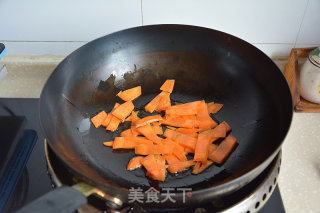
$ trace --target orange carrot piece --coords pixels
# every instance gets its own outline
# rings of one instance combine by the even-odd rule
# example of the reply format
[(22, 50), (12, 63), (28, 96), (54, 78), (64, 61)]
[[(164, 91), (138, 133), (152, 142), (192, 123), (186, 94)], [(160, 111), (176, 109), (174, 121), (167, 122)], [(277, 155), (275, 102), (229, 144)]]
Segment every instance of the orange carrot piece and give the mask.
[[(143, 166), (144, 166), (147, 171), (147, 175), (151, 177), (156, 180), (163, 181), (165, 180), (165, 170), (166, 166), (161, 164), (160, 162), (156, 160), (155, 155), (149, 155), (140, 161)], [(164, 172), (164, 176), (163, 174)]]
[(162, 119), (161, 115), (157, 114), (157, 115), (148, 116), (138, 120), (135, 123), (135, 127), (138, 128), (142, 126), (144, 126), (148, 124), (153, 122), (162, 120)]
[(196, 133), (200, 130), (196, 129), (192, 129), (182, 128), (177, 128), (176, 131), (189, 136), (193, 137), (197, 137), (198, 134)]
[(191, 150), (187, 152), (190, 153), (194, 152), (196, 146), (197, 140), (197, 138), (194, 138), (184, 134), (176, 132), (177, 131), (172, 130), (167, 128), (164, 133), (164, 136), (171, 139), (171, 140), (175, 140), (178, 134), (179, 135), (181, 136), (180, 142), (181, 143), (179, 144), (185, 148), (187, 148)]
[(109, 124), (108, 125), (106, 129), (107, 130), (113, 131), (117, 130), (118, 127), (121, 121), (122, 120), (114, 116), (112, 116), (112, 117)]
[(185, 153), (194, 153), (194, 149), (192, 149), (185, 147), (184, 149)]
[(200, 133), (198, 136), (197, 142), (196, 144), (194, 157), (194, 161), (200, 161), (201, 163), (205, 163), (207, 160), (209, 151), (209, 147), (211, 140), (210, 142), (210, 137), (209, 137), (205, 134), (204, 133)]
[[(121, 121), (121, 120), (112, 115), (112, 113), (116, 108), (120, 106), (119, 102), (118, 104), (117, 102), (114, 106), (114, 107), (109, 114), (110, 116), (110, 120), (107, 124), (107, 120), (105, 124), (104, 122), (104, 126), (106, 126), (106, 130), (115, 131), (118, 127)], [(107, 117), (106, 119), (108, 119)]]
[(116, 137), (113, 143), (113, 149), (134, 149), (137, 145), (142, 144), (153, 144), (153, 142), (143, 137), (138, 137), (128, 136), (126, 137)]
[(106, 141), (108, 142), (103, 142), (103, 145), (110, 147), (114, 146), (113, 145), (113, 141)]
[(169, 93), (172, 93), (174, 86), (175, 80), (171, 79), (167, 79), (169, 80), (166, 80), (164, 84), (160, 87), (160, 90), (165, 91)]
[(168, 164), (172, 164), (176, 162), (181, 161), (173, 154), (165, 154), (164, 156)]
[(126, 141), (124, 137), (116, 137), (113, 143), (113, 149), (134, 149), (137, 144), (135, 142), (131, 141)]
[(172, 146), (174, 151), (172, 154), (176, 156), (178, 159), (183, 161), (187, 160), (187, 158), (185, 154), (184, 149), (181, 145), (180, 147), (179, 141), (180, 143), (180, 138), (181, 138), (179, 134), (176, 138), (176, 141), (172, 141), (171, 139), (167, 138), (163, 140), (163, 144), (165, 145)]
[(172, 106), (167, 109), (166, 110), (166, 115), (172, 114), (179, 115), (193, 115), (197, 114), (198, 110), (198, 107), (201, 102), (202, 101), (195, 101), (193, 102), (182, 104)]
[(213, 114), (218, 112), (223, 106), (223, 104), (213, 103), (215, 102), (209, 102), (211, 103), (207, 103), (207, 108), (209, 113)]
[(98, 114), (91, 118), (91, 120), (93, 124), (96, 128), (100, 127), (103, 122), (107, 117), (107, 113), (103, 110), (102, 111), (98, 113)]
[(131, 129), (132, 128), (125, 130), (119, 134), (123, 137), (130, 136), (134, 136)]
[(105, 127), (107, 127), (109, 124), (111, 120), (112, 116), (112, 115), (113, 114), (109, 113), (106, 118), (102, 123), (101, 125)]
[(127, 165), (127, 170), (133, 170), (142, 166), (141, 161), (144, 157), (142, 156), (136, 156), (132, 158), (131, 158)]
[(214, 163), (212, 162), (214, 161), (209, 160), (204, 163), (197, 162), (195, 166), (194, 167), (194, 168), (192, 172), (194, 174), (198, 174), (205, 170), (207, 168)]
[(205, 134), (212, 139), (210, 140), (212, 141), (214, 139), (225, 137), (226, 137), (227, 131), (228, 133), (231, 129), (229, 125), (224, 121), (225, 122), (221, 122), (218, 126), (213, 129), (207, 130), (202, 132)]
[(218, 145), (214, 144), (210, 144), (209, 147), (209, 152), (208, 156), (212, 154), (210, 153), (213, 153), (218, 147)]
[(196, 162), (196, 163), (193, 168), (192, 174), (199, 174), (199, 171), (201, 164), (200, 162)]
[(171, 107), (170, 93), (166, 92), (162, 92), (160, 96), (161, 96), (161, 97), (160, 101), (155, 110), (158, 112), (160, 112), (164, 111), (168, 108)]
[(148, 112), (153, 113), (155, 109), (156, 109), (160, 102), (162, 98), (162, 93), (159, 94), (145, 106), (145, 110)]
[(128, 101), (122, 104), (118, 107), (112, 112), (112, 115), (120, 119), (120, 120), (124, 120), (133, 110), (134, 109), (134, 105), (133, 105), (132, 101)]
[(138, 137), (130, 136), (126, 136), (128, 137), (124, 137), (125, 141), (129, 141), (134, 142), (137, 144), (153, 144), (153, 141), (146, 139), (148, 138), (142, 137)]
[(167, 125), (178, 127), (189, 128), (195, 128), (199, 126), (199, 121), (197, 120), (187, 120), (180, 116), (179, 117), (169, 118), (171, 117), (161, 120), (160, 123)]
[(200, 122), (199, 125), (199, 129), (202, 130), (207, 130), (217, 126), (218, 125), (210, 116), (208, 112), (206, 103), (203, 101), (202, 100), (198, 107), (197, 117)]
[(229, 135), (221, 142), (216, 150), (209, 155), (209, 158), (215, 162), (219, 164), (221, 164), (228, 156), (231, 152), (235, 146), (237, 142), (237, 140), (234, 136), (230, 135)]
[(144, 144), (139, 144), (135, 146), (135, 154), (140, 155), (160, 154), (171, 154), (173, 150), (173, 148), (172, 146), (164, 145), (145, 144)]
[(141, 119), (136, 115), (138, 114), (134, 111), (133, 110), (130, 116), (129, 115), (130, 119), (130, 120), (132, 123), (133, 125), (137, 120)]
[(162, 135), (163, 134), (163, 130), (162, 127), (161, 127), (159, 122), (153, 122), (152, 125), (154, 132), (158, 135)]
[(200, 168), (199, 169), (199, 173), (200, 173), (206, 169), (207, 168), (214, 163), (213, 161), (209, 160), (207, 160), (206, 163), (201, 164)]
[(117, 95), (119, 97), (123, 100), (126, 101), (131, 101), (135, 99), (141, 95), (141, 86), (138, 86), (130, 89), (128, 89), (124, 91), (120, 91)]
[(191, 160), (187, 160), (189, 161), (182, 161), (176, 162), (172, 164), (170, 164), (168, 165), (168, 169), (170, 173), (174, 173), (183, 171), (189, 167), (196, 164), (195, 163), (195, 162)]
[(162, 139), (156, 135), (155, 131), (154, 133), (153, 127), (152, 127), (148, 124), (149, 125), (142, 126), (138, 128), (135, 129), (147, 138), (157, 144), (162, 144)]

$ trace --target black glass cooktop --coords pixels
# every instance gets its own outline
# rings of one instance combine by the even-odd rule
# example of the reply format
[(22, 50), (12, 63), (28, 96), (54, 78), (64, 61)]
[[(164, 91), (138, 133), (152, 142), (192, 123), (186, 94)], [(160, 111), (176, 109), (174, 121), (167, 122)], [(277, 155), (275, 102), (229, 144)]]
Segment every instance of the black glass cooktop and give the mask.
[[(52, 184), (48, 175), (47, 172), (44, 148), (44, 138), (41, 132), (38, 117), (38, 111), (39, 99), (0, 98), (0, 116), (8, 116), (8, 111), (2, 108), (5, 106), (11, 110), (16, 116), (23, 116), (26, 118), (25, 129), (30, 129), (35, 130), (38, 136), (38, 139), (28, 160), (26, 166), (13, 194), (10, 198), (6, 212), (13, 212), (22, 206), (39, 197), (52, 189)], [(279, 189), (277, 186), (271, 197), (265, 205), (260, 211), (260, 213), (278, 212), (277, 213), (285, 212)]]

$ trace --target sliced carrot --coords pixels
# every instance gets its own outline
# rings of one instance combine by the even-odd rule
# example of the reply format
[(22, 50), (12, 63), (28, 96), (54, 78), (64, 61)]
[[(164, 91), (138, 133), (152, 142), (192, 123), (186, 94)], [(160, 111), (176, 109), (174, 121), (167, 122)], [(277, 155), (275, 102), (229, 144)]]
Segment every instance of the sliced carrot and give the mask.
[(209, 160), (207, 160), (206, 163), (201, 164), (200, 168), (199, 169), (199, 173), (200, 173), (206, 169), (207, 168), (214, 163), (213, 161)]
[(138, 120), (134, 123), (135, 127), (138, 128), (142, 126), (146, 125), (153, 122), (162, 120), (162, 119), (161, 115), (157, 114), (157, 115), (148, 116)]
[(161, 92), (160, 94), (159, 94), (145, 106), (145, 110), (148, 112), (153, 113), (155, 109), (156, 109), (160, 102), (162, 98)]
[(237, 140), (234, 136), (230, 135), (229, 135), (221, 142), (216, 150), (209, 155), (209, 158), (215, 162), (219, 164), (221, 164), (228, 156), (231, 152), (232, 150), (235, 146), (237, 142)]
[(184, 147), (184, 148), (188, 148), (189, 149), (193, 152), (194, 152), (196, 147), (197, 139), (183, 134), (181, 134), (181, 138), (180, 145)]
[(142, 166), (141, 161), (144, 157), (142, 156), (137, 156), (132, 158), (131, 158), (127, 165), (127, 170), (133, 170)]
[(159, 122), (153, 122), (152, 125), (154, 132), (158, 135), (162, 135), (163, 134), (163, 130), (162, 127), (161, 127)]
[(182, 104), (172, 106), (167, 109), (166, 110), (166, 114), (170, 114), (183, 115), (193, 115), (197, 114), (198, 110), (198, 105), (202, 102), (200, 101), (195, 101), (193, 102)]
[(147, 138), (157, 144), (162, 144), (162, 140), (161, 138), (157, 136), (152, 127), (148, 124), (149, 125), (142, 126), (138, 128), (135, 129)]
[(136, 112), (132, 111), (131, 116), (131, 121), (133, 125), (137, 120), (139, 120), (140, 119), (137, 114)]
[(200, 133), (198, 136), (197, 142), (196, 144), (194, 157), (194, 161), (200, 161), (201, 163), (205, 163), (207, 161), (209, 150), (209, 146), (211, 141), (209, 137), (205, 134), (204, 133)]
[(168, 169), (170, 173), (174, 173), (183, 171), (189, 167), (196, 164), (195, 163), (195, 162), (191, 160), (187, 160), (189, 161), (181, 161), (173, 163), (168, 165)]
[(181, 138), (179, 134), (176, 138), (176, 141), (172, 141), (171, 139), (167, 138), (163, 140), (163, 144), (165, 145), (172, 146), (174, 151), (173, 154), (174, 155), (180, 160), (184, 161), (188, 159), (187, 158), (185, 154), (184, 149), (181, 145), (180, 147), (179, 141), (180, 143), (180, 138)]
[(147, 171), (147, 175), (151, 177), (156, 180), (163, 181), (165, 180), (165, 170), (166, 166), (162, 164), (160, 163), (162, 162), (157, 161), (155, 155), (149, 155), (140, 161), (143, 166), (144, 166)]
[(155, 110), (158, 112), (160, 112), (164, 111), (168, 108), (171, 107), (170, 93), (166, 92), (162, 92), (160, 96), (161, 96), (160, 102), (159, 103)]
[(103, 142), (103, 145), (111, 147), (113, 146), (113, 141), (109, 141), (107, 142)]
[(201, 165), (201, 162), (196, 162), (196, 163), (193, 168), (192, 174), (199, 174), (199, 170)]
[(136, 126), (131, 126), (132, 135), (135, 136), (140, 135), (140, 131), (139, 133), (136, 128), (134, 127)]
[(112, 116), (112, 117), (106, 129), (107, 130), (113, 131), (117, 130), (118, 127), (121, 121), (122, 120), (116, 117), (117, 116)]
[(202, 130), (207, 130), (217, 126), (217, 124), (210, 116), (208, 112), (206, 103), (203, 101), (202, 100), (198, 107), (197, 117), (200, 122), (199, 125), (199, 129)]
[(112, 116), (112, 115), (113, 114), (109, 113), (106, 118), (102, 123), (101, 125), (105, 127), (107, 127), (109, 124), (111, 120)]
[(209, 160), (204, 163), (197, 162), (194, 167), (193, 171), (191, 172), (194, 174), (198, 174), (205, 170), (207, 168), (214, 163), (212, 162), (214, 161)]
[(170, 164), (180, 161), (174, 154), (165, 154), (164, 156), (168, 164)]
[(138, 86), (130, 89), (128, 89), (124, 91), (120, 91), (117, 95), (119, 97), (123, 100), (126, 101), (131, 101), (135, 99), (141, 95), (141, 86)]
[(215, 102), (211, 102), (207, 104), (207, 108), (209, 113), (213, 114), (218, 112), (223, 106), (223, 104), (213, 103)]
[(174, 86), (175, 80), (171, 79), (167, 79), (169, 80), (166, 80), (164, 84), (160, 87), (160, 90), (165, 91), (171, 93), (172, 93)]
[(214, 144), (210, 144), (209, 147), (209, 154), (207, 155), (211, 155), (211, 153), (213, 153), (218, 147), (218, 145)]
[(173, 118), (167, 118), (160, 121), (160, 123), (167, 125), (178, 127), (189, 128), (195, 128), (199, 126), (199, 121), (197, 120), (187, 120), (182, 117), (175, 117)]
[(106, 130), (115, 131), (118, 127), (121, 121), (121, 120), (114, 116), (112, 114), (113, 111), (121, 105), (118, 103), (117, 102), (114, 106), (114, 107), (109, 114), (110, 116), (111, 114), (110, 120), (107, 125), (107, 122), (106, 124), (105, 122)]
[(122, 104), (118, 107), (112, 112), (112, 115), (120, 119), (120, 120), (124, 120), (133, 110), (134, 109), (134, 105), (133, 105), (132, 101), (128, 101)]
[(126, 130), (123, 131), (123, 133), (122, 131), (120, 135), (123, 137), (130, 136), (134, 136), (132, 131), (131, 128)]
[(103, 110), (100, 112), (95, 116), (91, 118), (92, 123), (93, 123), (96, 128), (100, 127), (102, 123), (107, 117), (107, 113)]
[(135, 154), (142, 155), (159, 154), (171, 154), (173, 150), (173, 148), (172, 146), (164, 145), (145, 144), (144, 144), (139, 144), (135, 146)]
[(179, 133), (173, 130), (167, 128), (164, 133), (164, 136), (171, 139), (172, 140), (176, 140), (174, 139), (178, 136), (176, 135), (180, 135), (181, 137), (180, 145), (184, 147), (189, 149), (188, 153), (190, 153), (194, 152), (196, 146), (197, 140), (197, 139), (181, 133)]
[(124, 137), (125, 141), (129, 141), (134, 142), (137, 144), (153, 144), (153, 141), (146, 139), (148, 138), (143, 137), (139, 137), (127, 136), (129, 137)]
[(113, 149), (134, 149), (137, 145), (142, 144), (147, 144), (152, 145), (153, 143), (152, 141), (145, 139), (147, 138), (141, 137), (135, 137), (129, 136), (127, 137), (116, 137), (113, 143)]
[(196, 129), (192, 129), (182, 128), (177, 128), (176, 131), (189, 136), (193, 137), (197, 137), (197, 132), (200, 130)]
[(224, 121), (225, 122), (221, 122), (218, 126), (213, 129), (207, 130), (202, 132), (202, 133), (207, 135), (207, 136), (211, 138), (211, 141), (215, 139), (226, 137), (227, 131), (228, 133), (231, 129), (229, 125)]
[(126, 141), (124, 137), (116, 137), (113, 143), (113, 149), (134, 149), (136, 145), (136, 143), (132, 141)]
[(182, 133), (179, 133), (176, 131), (169, 128), (166, 128), (164, 134), (163, 135), (167, 138), (171, 138), (169, 139), (174, 140), (177, 136), (178, 135)]
[(192, 149), (185, 147), (184, 149), (185, 153), (194, 153), (194, 149)]

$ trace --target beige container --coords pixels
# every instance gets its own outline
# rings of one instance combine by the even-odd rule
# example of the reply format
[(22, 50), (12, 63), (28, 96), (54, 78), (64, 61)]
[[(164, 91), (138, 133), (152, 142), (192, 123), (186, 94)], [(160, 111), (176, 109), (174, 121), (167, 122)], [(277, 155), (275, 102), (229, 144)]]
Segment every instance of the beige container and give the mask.
[(300, 74), (300, 88), (301, 96), (305, 99), (311, 102), (320, 104), (320, 47), (319, 47), (314, 50), (310, 52), (308, 58), (304, 64), (303, 65)]

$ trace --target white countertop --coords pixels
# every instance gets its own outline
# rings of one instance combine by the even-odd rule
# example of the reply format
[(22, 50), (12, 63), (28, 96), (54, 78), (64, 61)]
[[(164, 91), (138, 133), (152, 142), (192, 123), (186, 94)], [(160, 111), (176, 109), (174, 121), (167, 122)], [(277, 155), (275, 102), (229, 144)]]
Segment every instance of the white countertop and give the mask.
[[(286, 211), (290, 213), (313, 212), (320, 212), (320, 113), (294, 113), (292, 124), (288, 134), (283, 144), (283, 152), (281, 170), (278, 180), (280, 190)], [(55, 67), (64, 57), (62, 56), (52, 56), (30, 57), (5, 56), (0, 62), (7, 65), (8, 74), (0, 85), (0, 97), (14, 97), (39, 98), (43, 86), (46, 80)], [(282, 71), (287, 60), (275, 60), (276, 63)]]

